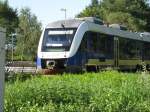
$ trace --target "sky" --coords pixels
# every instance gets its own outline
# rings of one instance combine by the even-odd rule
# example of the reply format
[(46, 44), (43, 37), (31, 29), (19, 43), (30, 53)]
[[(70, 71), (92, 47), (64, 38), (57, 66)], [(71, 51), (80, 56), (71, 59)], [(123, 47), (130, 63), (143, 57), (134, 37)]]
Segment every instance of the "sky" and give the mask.
[(67, 13), (67, 19), (74, 18), (75, 16), (76, 15), (81, 12), (84, 8), (90, 4), (91, 0), (61, 0), (63, 1), (59, 0), (7, 0), (9, 1), (9, 5), (13, 8), (16, 9), (16, 8), (20, 10), (21, 8), (28, 7), (30, 8), (32, 13), (36, 15), (38, 19), (43, 25), (43, 27), (49, 23), (54, 21), (64, 19), (65, 17), (65, 12), (60, 10), (63, 8), (65, 8)]

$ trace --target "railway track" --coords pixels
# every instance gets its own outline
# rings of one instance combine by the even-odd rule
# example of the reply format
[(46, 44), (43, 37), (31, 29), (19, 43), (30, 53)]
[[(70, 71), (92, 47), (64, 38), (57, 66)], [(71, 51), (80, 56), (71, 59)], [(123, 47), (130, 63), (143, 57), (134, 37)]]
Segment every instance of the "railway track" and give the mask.
[(16, 73), (36, 73), (37, 70), (36, 65), (34, 62), (30, 61), (16, 61), (10, 62), (8, 61), (5, 66), (5, 72), (7, 73), (11, 72)]
[(35, 67), (9, 67), (11, 66), (7, 67), (7, 65), (5, 68), (5, 72), (9, 72), (20, 73), (36, 73), (37, 68)]

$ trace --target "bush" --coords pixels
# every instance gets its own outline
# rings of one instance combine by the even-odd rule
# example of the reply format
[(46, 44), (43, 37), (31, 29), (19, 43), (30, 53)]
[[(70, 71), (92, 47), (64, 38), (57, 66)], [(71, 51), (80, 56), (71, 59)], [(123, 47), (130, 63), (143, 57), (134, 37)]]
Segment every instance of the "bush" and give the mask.
[(23, 81), (22, 82), (32, 78), (34, 76), (39, 76), (40, 78), (40, 75), (38, 74), (34, 75), (36, 74), (22, 73), (16, 73), (12, 72), (8, 73), (9, 72), (5, 73), (5, 81), (8, 83), (13, 83), (17, 81), (21, 81), (19, 82)]
[(126, 112), (146, 112), (150, 111), (150, 93), (149, 95), (150, 87), (150, 76), (146, 75), (131, 74), (123, 73), (119, 73), (115, 71), (107, 71), (109, 72), (93, 73), (87, 73), (83, 75), (77, 75), (65, 74), (62, 76), (37, 77), (33, 77), (23, 82), (17, 81), (12, 84), (6, 83), (5, 106), (5, 112), (63, 112), (102, 112), (121, 112), (119, 111)]

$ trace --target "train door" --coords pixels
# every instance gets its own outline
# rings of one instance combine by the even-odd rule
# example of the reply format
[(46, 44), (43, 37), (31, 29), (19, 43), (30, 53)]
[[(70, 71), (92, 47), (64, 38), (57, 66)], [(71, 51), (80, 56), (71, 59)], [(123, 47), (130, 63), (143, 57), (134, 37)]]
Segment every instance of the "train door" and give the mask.
[(119, 65), (119, 41), (118, 37), (114, 37), (114, 68), (117, 69), (118, 69)]

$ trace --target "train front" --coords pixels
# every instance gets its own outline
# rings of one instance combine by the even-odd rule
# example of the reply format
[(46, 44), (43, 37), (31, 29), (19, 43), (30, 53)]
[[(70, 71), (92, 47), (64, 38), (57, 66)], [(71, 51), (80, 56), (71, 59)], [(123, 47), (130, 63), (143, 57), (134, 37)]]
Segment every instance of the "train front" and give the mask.
[(80, 22), (79, 21), (71, 20), (65, 20), (63, 21), (59, 21), (52, 23), (51, 23), (48, 25), (47, 26), (42, 33), (39, 44), (38, 48), (37, 63), (37, 69), (41, 71), (41, 70), (45, 72), (46, 73), (51, 73), (60, 72), (64, 71), (67, 65), (67, 60), (70, 56), (69, 55), (70, 48), (74, 37), (78, 26), (79, 26)]

